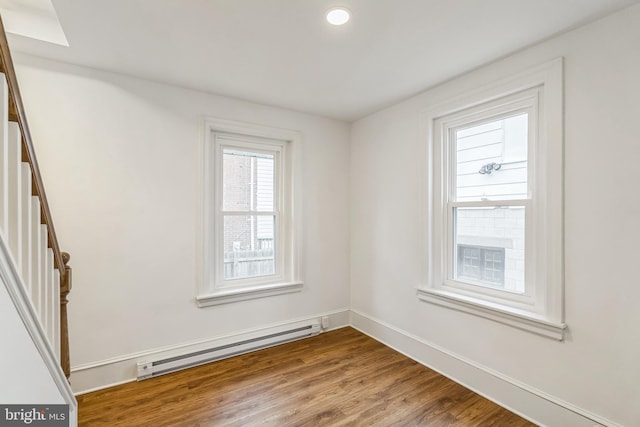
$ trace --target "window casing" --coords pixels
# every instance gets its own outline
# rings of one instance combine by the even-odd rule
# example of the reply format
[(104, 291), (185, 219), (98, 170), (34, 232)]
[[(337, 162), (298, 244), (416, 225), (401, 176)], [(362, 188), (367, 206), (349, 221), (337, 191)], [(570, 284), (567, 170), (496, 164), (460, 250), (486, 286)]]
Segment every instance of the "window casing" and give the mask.
[(427, 233), (429, 269), (425, 285), (418, 288), (418, 298), (443, 306), (471, 313), (557, 339), (562, 339), (564, 329), (562, 259), (562, 60), (557, 60), (457, 100), (428, 115), (430, 148), (430, 185), (429, 220)]
[(300, 229), (293, 226), (293, 213), (300, 211), (295, 193), (295, 161), (299, 145), (299, 136), (296, 132), (209, 118), (206, 122), (204, 147), (203, 224), (202, 278), (197, 300), (199, 306), (208, 306), (300, 291), (303, 285), (300, 280), (296, 248)]

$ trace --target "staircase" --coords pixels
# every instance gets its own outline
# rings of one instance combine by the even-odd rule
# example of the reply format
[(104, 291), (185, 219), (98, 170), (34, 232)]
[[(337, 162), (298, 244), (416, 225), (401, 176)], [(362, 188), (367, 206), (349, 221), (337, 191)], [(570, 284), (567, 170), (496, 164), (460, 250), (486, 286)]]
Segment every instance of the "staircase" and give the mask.
[[(13, 304), (38, 351), (48, 366), (55, 359), (56, 365), (49, 368), (53, 378), (62, 378), (64, 383), (60, 388), (63, 395), (69, 395), (68, 380), (70, 374), (69, 347), (67, 324), (67, 296), (71, 289), (71, 270), (68, 264), (70, 257), (60, 249), (31, 138), (3, 24), (0, 19), (0, 274)], [(69, 402), (72, 406), (76, 403), (72, 395)]]

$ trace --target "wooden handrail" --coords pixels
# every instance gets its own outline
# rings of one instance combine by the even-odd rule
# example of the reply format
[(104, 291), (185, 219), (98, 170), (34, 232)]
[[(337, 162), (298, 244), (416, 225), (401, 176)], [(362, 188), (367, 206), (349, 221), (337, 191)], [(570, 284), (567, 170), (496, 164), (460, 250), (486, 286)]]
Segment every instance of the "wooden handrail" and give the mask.
[(54, 265), (60, 274), (61, 292), (61, 364), (67, 377), (70, 375), (69, 360), (68, 328), (66, 318), (67, 295), (71, 289), (71, 268), (65, 264), (69, 259), (69, 255), (61, 253), (45, 191), (29, 129), (27, 120), (7, 39), (4, 25), (0, 17), (0, 72), (5, 73), (9, 94), (9, 121), (17, 122), (22, 136), (22, 161), (30, 164), (32, 183), (32, 195), (39, 197), (41, 210), (41, 223), (46, 224), (48, 232), (47, 240), (48, 246), (53, 251)]
[(33, 195), (39, 197), (41, 202), (41, 213), (42, 223), (48, 225), (48, 246), (53, 249), (55, 266), (60, 272), (62, 281), (64, 274), (65, 266), (59, 246), (43, 183), (41, 176), (26, 117), (9, 48), (4, 26), (0, 17), (0, 38), (1, 70), (6, 76), (9, 92), (10, 113), (9, 117), (10, 121), (17, 121), (22, 137), (22, 161), (30, 163), (32, 178), (32, 187)]

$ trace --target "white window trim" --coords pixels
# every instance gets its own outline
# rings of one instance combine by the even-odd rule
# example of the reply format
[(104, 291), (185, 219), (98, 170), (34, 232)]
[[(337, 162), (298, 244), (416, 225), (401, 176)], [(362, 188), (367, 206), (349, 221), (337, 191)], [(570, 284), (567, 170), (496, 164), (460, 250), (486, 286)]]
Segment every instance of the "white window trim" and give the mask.
[[(302, 142), (300, 132), (224, 119), (206, 118), (204, 128), (202, 174), (202, 228), (200, 264), (200, 276), (196, 299), (198, 307), (205, 307), (302, 291), (303, 285), (299, 251), (301, 247), (302, 236), (301, 217), (301, 164), (300, 159)], [(221, 286), (218, 258), (220, 257), (216, 245), (215, 231), (220, 220), (216, 206), (216, 180), (221, 178), (219, 171), (221, 166), (215, 134), (238, 135), (244, 137), (275, 140), (274, 146), (282, 145), (282, 180), (286, 185), (280, 185), (282, 208), (282, 226), (279, 232), (280, 244), (284, 246), (281, 259), (277, 261), (277, 273), (265, 280), (258, 278), (238, 281), (239, 286)]]
[[(425, 249), (428, 262), (423, 284), (417, 287), (417, 297), (424, 301), (486, 318), (562, 341), (566, 327), (564, 316), (563, 205), (563, 58), (558, 59), (464, 95), (423, 113), (425, 138), (428, 142), (426, 211), (428, 220), (423, 234), (427, 240)], [(535, 232), (536, 238), (535, 245), (527, 246), (528, 253), (535, 265), (535, 301), (531, 304), (511, 304), (476, 293), (466, 292), (447, 286), (444, 271), (445, 259), (448, 255), (444, 233), (446, 229), (444, 186), (441, 177), (443, 157), (442, 139), (437, 140), (438, 131), (435, 127), (440, 119), (480, 106), (535, 88), (542, 88), (538, 101), (540, 106), (538, 131), (534, 159), (538, 163), (531, 165), (536, 193), (532, 208), (536, 214)]]

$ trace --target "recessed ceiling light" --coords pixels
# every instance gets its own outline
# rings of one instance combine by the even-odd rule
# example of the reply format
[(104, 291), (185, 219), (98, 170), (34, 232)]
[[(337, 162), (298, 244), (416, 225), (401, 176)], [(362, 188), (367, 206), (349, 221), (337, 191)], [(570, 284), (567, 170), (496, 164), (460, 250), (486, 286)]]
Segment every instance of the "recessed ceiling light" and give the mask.
[(326, 15), (326, 19), (330, 24), (338, 26), (346, 23), (350, 20), (351, 14), (349, 10), (343, 7), (336, 7), (329, 10)]

